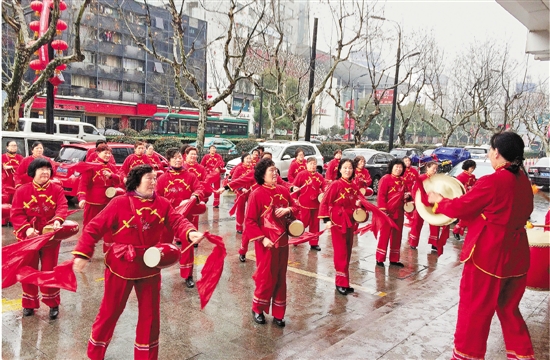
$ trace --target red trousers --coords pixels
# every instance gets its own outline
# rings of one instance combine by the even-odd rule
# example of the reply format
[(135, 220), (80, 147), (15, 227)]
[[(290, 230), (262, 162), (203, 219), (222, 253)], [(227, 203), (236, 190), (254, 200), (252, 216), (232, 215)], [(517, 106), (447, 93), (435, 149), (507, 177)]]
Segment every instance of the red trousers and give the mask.
[[(318, 215), (319, 209), (311, 209), (300, 207), (298, 218), (301, 220), (304, 225), (304, 227), (308, 227), (308, 232), (314, 233), (319, 232), (319, 220)], [(319, 243), (319, 237), (311, 240), (308, 243), (312, 246), (317, 246)]]
[(463, 220), (459, 220), (459, 221), (455, 226), (453, 229), (453, 233), (455, 234), (464, 235), (465, 230), (466, 226), (466, 225)]
[[(212, 190), (216, 190), (220, 189), (221, 180), (221, 176), (217, 176), (208, 186), (212, 187)], [(219, 206), (220, 204), (220, 194), (216, 192), (213, 191), (214, 199), (213, 206)]]
[(257, 313), (268, 313), (271, 305), (271, 313), (274, 318), (280, 319), (284, 319), (286, 308), (286, 296), (287, 290), (286, 277), (289, 253), (288, 246), (276, 248), (267, 248), (263, 246), (262, 241), (254, 241), (257, 264), (257, 268), (253, 277), (255, 284), (254, 298), (252, 304), (252, 310)]
[(534, 359), (534, 354), (528, 329), (519, 310), (519, 305), (526, 287), (526, 276), (499, 279), (485, 273), (476, 267), (472, 260), (465, 263), (460, 286), (460, 293), (453, 359), (483, 359), (486, 351), (486, 345), (492, 319), (496, 310), (501, 325), (508, 359)]
[[(185, 279), (193, 276), (194, 256), (194, 249), (195, 248), (191, 247), (181, 254), (180, 259), (180, 276)], [(199, 217), (191, 215), (188, 219), (194, 226), (198, 231), (198, 221)], [(182, 242), (182, 250), (189, 246), (189, 242), (184, 239), (180, 239)]]
[[(249, 241), (244, 238), (246, 237), (242, 237), (241, 240), (241, 245), (238, 251), (240, 255), (246, 255), (246, 254), (248, 250)], [(243, 213), (242, 218), (240, 225), (238, 219), (239, 219), (240, 205), (237, 211), (237, 223), (236, 227), (238, 231), (243, 231), (243, 228), (242, 221), (244, 221), (244, 208), (246, 207), (246, 203), (243, 203), (242, 208), (243, 206), (242, 215)]]
[(397, 230), (389, 226), (382, 227), (380, 231), (379, 236), (376, 254), (376, 262), (384, 262), (386, 258), (387, 251), (389, 243), (390, 251), (389, 258), (390, 262), (399, 262), (400, 258), (400, 250), (402, 238), (403, 225), (404, 221), (404, 213), (402, 210), (398, 212), (397, 220), (392, 217), (397, 227)]
[[(245, 213), (247, 201), (241, 201), (243, 202), (239, 202), (236, 211), (236, 231), (240, 231), (242, 232), (244, 228), (243, 226), (245, 217)], [(246, 196), (246, 199), (248, 199), (248, 195), (246, 194), (244, 195), (239, 195), (242, 196)]]
[[(440, 256), (443, 252), (444, 245), (445, 245), (449, 235), (449, 226), (445, 226), (441, 227), (432, 225), (430, 225), (430, 233), (428, 243), (438, 248), (438, 253)], [(424, 221), (415, 209), (408, 239), (410, 246), (417, 247), (419, 244), (419, 238)]]
[(98, 314), (93, 324), (87, 351), (88, 357), (93, 360), (99, 360), (104, 359), (106, 350), (112, 338), (115, 326), (124, 309), (131, 291), (135, 287), (138, 303), (138, 318), (134, 350), (134, 359), (158, 359), (158, 353), (160, 322), (160, 289), (161, 279), (160, 275), (137, 280), (126, 280), (115, 275), (109, 269), (105, 269), (105, 284), (104, 294)]
[[(28, 265), (34, 269), (45, 271), (52, 271), (54, 267), (58, 264), (58, 257), (60, 246), (60, 241), (49, 241), (47, 244), (34, 254)], [(22, 284), (22, 307), (38, 309), (40, 307), (38, 291), (38, 286), (30, 284)], [(42, 294), (42, 302), (49, 307), (57, 307), (60, 303), (60, 288), (39, 287)], [(39, 262), (41, 266), (39, 269)]]
[[(86, 203), (84, 208), (83, 215), (83, 228), (98, 214), (105, 208), (107, 204), (103, 205), (94, 205)], [(112, 243), (112, 232), (106, 232), (103, 238), (104, 242), (103, 243), (103, 252), (106, 253)]]
[(331, 228), (331, 234), (334, 256), (334, 263), (336, 275), (335, 278), (335, 285), (341, 287), (349, 287), (349, 265), (352, 251), (354, 231), (353, 228), (348, 228), (346, 233), (342, 233), (340, 227), (333, 225)]

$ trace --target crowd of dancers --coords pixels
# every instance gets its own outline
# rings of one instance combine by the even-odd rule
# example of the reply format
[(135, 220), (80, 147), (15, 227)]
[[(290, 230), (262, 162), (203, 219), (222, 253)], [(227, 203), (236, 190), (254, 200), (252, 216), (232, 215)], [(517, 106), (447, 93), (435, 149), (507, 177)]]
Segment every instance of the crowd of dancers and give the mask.
[[(532, 210), (532, 194), (528, 179), (518, 165), (523, 157), (523, 141), (515, 133), (507, 132), (493, 136), (490, 157), (495, 173), (476, 182), (474, 161), (464, 161), (463, 172), (457, 178), (468, 191), (464, 196), (451, 200), (423, 190), (422, 183), (437, 173), (437, 162), (426, 163), (426, 174), (419, 175), (408, 158), (392, 160), (388, 165), (388, 173), (380, 179), (376, 206), (366, 200), (372, 183), (364, 157), (342, 158), (342, 151), (336, 150), (324, 177), (318, 173), (316, 157), (305, 158), (303, 149), (298, 149), (288, 171), (288, 182), (282, 179), (269, 153), (260, 147), (241, 157), (241, 162), (223, 179), (225, 163), (213, 145), (199, 163), (197, 148), (187, 146), (166, 150), (168, 169), (164, 170), (151, 145), (140, 142), (135, 143), (135, 152), (126, 159), (120, 170), (115, 167), (111, 149), (108, 144), (100, 142), (87, 155), (78, 190), (78, 206), (84, 210), (82, 233), (74, 250), (74, 272), (82, 272), (93, 255), (96, 244), (102, 239), (105, 256), (105, 293), (88, 342), (88, 358), (102, 360), (132, 288), (137, 292), (139, 312), (134, 352), (135, 358), (157, 359), (160, 324), (160, 269), (147, 267), (143, 260), (144, 251), (160, 242), (197, 244), (205, 237), (198, 229), (198, 220), (212, 194), (214, 209), (219, 207), (221, 193), (233, 190), (237, 196), (230, 212), (236, 216), (236, 234), (242, 234), (238, 257), (244, 263), (251, 241), (256, 255), (255, 288), (252, 301), (252, 319), (259, 324), (266, 324), (265, 313), (271, 313), (276, 326), (285, 327), (286, 277), (289, 252), (289, 223), (299, 219), (308, 230), (310, 251), (319, 252), (320, 221), (331, 235), (335, 273), (335, 292), (344, 296), (351, 293), (349, 267), (354, 236), (367, 217), (356, 215), (367, 212), (373, 217), (369, 229), (377, 236), (376, 266), (384, 267), (389, 256), (389, 266), (404, 267), (400, 259), (401, 244), (406, 217), (410, 228), (408, 243), (412, 250), (418, 248), (423, 221), (417, 211), (405, 210), (418, 191), (423, 205), (433, 207), (434, 212), (461, 219), (452, 232), (458, 240), (469, 225), (462, 258), (466, 265), (460, 291), (459, 315), (453, 356), (458, 359), (483, 359), (491, 319), (495, 310), (501, 319), (509, 358), (531, 359), (533, 355), (529, 334), (517, 307), (525, 286), (525, 263), (529, 256), (524, 226)], [(33, 143), (31, 156), (23, 158), (18, 155), (16, 142), (7, 142), (7, 153), (3, 155), (3, 188), (14, 188), (10, 221), (19, 242), (39, 236), (47, 224), (60, 228), (68, 215), (68, 206), (61, 186), (51, 181), (55, 164), (43, 156), (41, 143)], [(52, 270), (57, 263), (60, 242), (52, 241), (35, 253), (31, 266), (42, 271)], [(37, 286), (23, 284), (23, 316), (31, 316), (39, 306), (40, 295)], [(189, 289), (195, 286), (193, 275), (194, 253), (193, 249), (182, 253), (179, 262), (181, 276)], [(430, 226), (429, 244), (440, 256), (450, 233), (449, 226)], [(50, 318), (54, 319), (59, 315), (60, 289), (40, 288), (42, 300), (50, 309)], [(183, 217), (176, 209), (186, 206), (193, 209)], [(512, 245), (516, 252), (514, 257), (508, 257)], [(492, 228), (493, 224), (503, 224), (499, 231)], [(481, 298), (472, 293), (484, 292)]]

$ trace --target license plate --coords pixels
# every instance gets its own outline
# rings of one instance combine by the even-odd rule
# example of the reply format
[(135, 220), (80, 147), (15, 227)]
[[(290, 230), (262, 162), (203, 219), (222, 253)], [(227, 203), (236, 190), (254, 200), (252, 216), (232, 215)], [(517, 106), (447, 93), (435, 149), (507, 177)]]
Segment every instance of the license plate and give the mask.
[(57, 173), (60, 174), (66, 174), (68, 171), (68, 169), (59, 167), (57, 169)]
[(550, 173), (540, 173), (540, 176), (543, 177), (550, 177)]

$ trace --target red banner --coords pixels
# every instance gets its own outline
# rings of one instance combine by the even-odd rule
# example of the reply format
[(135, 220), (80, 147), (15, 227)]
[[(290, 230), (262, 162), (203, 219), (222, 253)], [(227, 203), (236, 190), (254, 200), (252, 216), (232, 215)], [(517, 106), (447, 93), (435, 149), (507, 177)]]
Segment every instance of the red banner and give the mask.
[[(351, 130), (354, 131), (355, 129), (355, 119), (349, 117), (348, 113), (346, 112), (344, 116), (344, 129), (349, 130), (351, 126)], [(348, 109), (350, 109), (354, 108), (354, 100), (350, 100), (345, 103), (345, 107)]]
[(392, 104), (394, 91), (393, 89), (387, 89), (385, 90), (376, 90), (375, 93), (375, 97), (380, 100), (379, 104), (382, 105), (388, 105)]

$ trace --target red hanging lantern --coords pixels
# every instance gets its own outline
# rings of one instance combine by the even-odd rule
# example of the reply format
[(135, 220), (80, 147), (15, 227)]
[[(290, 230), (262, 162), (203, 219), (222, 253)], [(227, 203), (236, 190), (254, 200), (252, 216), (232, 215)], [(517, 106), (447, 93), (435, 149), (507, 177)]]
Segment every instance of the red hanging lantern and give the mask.
[(63, 52), (64, 51), (68, 49), (68, 45), (65, 41), (61, 40), (53, 40), (51, 44), (52, 48), (57, 51), (57, 52), (60, 56)]
[(56, 87), (62, 83), (63, 82), (58, 76), (54, 76), (49, 79), (49, 82)]
[(44, 70), (46, 66), (38, 59), (34, 59), (36, 60), (32, 60), (29, 64), (29, 67), (34, 70), (35, 70), (35, 74), (41, 73), (39, 72), (43, 70)]
[(67, 30), (68, 26), (66, 22), (60, 19), (57, 22), (56, 29), (57, 35), (60, 35), (62, 31), (63, 31)]
[(32, 1), (30, 5), (31, 9), (35, 11), (35, 16), (39, 16), (42, 9), (43, 5), (41, 1), (35, 0), (36, 1)]
[(38, 38), (38, 34), (40, 27), (40, 22), (38, 21), (31, 21), (29, 25), (30, 30), (34, 32), (34, 37), (37, 38)]
[(62, 64), (56, 67), (56, 71), (62, 71), (66, 70), (67, 66), (67, 64)]
[(67, 5), (64, 1), (60, 1), (59, 6), (60, 11), (65, 11), (67, 9)]

